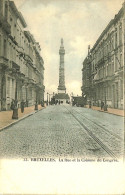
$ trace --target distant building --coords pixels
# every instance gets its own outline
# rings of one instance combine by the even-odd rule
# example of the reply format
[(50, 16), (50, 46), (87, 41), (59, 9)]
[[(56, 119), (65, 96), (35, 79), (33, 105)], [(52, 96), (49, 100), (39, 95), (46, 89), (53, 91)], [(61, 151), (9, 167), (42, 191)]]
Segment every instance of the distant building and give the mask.
[(69, 102), (69, 96), (70, 95), (66, 94), (65, 79), (65, 75), (64, 62), (64, 58), (65, 52), (63, 44), (63, 39), (61, 39), (61, 44), (59, 52), (60, 58), (59, 74), (59, 83), (58, 90), (58, 94), (55, 94), (54, 99), (55, 97), (55, 101), (66, 103), (68, 100)]
[(9, 110), (11, 103), (13, 99), (17, 101), (17, 106), (20, 107), (21, 101), (25, 101), (27, 106), (33, 105), (37, 102), (40, 103), (44, 98), (44, 62), (40, 54), (40, 45), (36, 42), (34, 38), (29, 31), (24, 30), (27, 26), (27, 25), (21, 13), (17, 9), (13, 1), (5, 0), (0, 0), (0, 110)]
[(124, 89), (124, 85), (125, 51), (125, 4), (124, 2), (122, 7), (118, 13), (110, 22), (100, 36), (91, 50), (90, 51), (90, 47), (88, 51), (88, 55), (86, 58), (83, 63), (82, 76), (82, 85), (81, 89), (83, 95), (87, 95), (87, 99), (91, 101), (93, 105), (100, 106), (102, 100), (109, 107), (123, 109)]

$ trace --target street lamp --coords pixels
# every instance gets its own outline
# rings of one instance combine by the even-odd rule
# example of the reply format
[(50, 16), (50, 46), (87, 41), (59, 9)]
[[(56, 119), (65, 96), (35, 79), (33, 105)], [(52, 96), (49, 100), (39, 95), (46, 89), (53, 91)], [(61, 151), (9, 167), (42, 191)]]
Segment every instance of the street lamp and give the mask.
[(49, 94), (49, 106), (50, 104), (50, 98), (51, 94)]
[(38, 106), (37, 99), (35, 105), (35, 110), (38, 110)]
[(17, 96), (17, 75), (19, 71), (18, 69), (16, 70), (14, 70), (13, 73), (15, 73), (16, 79), (15, 93), (15, 102), (14, 100), (13, 105), (14, 103), (13, 108), (14, 106), (13, 110), (12, 119), (18, 119), (18, 110), (17, 101), (18, 103)]
[(49, 93), (47, 91), (47, 107), (48, 105), (48, 95)]
[(107, 111), (107, 107), (106, 98), (106, 84), (104, 87), (105, 99), (104, 107), (104, 111)]
[(36, 87), (36, 99), (35, 106), (35, 110), (38, 110), (38, 89)]
[(72, 91), (70, 95), (71, 99), (70, 102), (71, 100), (71, 104), (73, 107), (73, 93)]
[(54, 96), (54, 91), (53, 94), (49, 94), (49, 104), (52, 103), (51, 100), (51, 96), (55, 97)]

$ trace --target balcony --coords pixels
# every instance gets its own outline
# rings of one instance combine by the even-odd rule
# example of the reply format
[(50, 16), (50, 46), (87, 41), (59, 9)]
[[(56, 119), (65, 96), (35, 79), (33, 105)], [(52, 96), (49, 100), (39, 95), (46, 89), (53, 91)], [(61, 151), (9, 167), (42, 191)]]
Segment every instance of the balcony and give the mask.
[(25, 54), (24, 55), (24, 60), (29, 64), (31, 64), (29, 65), (33, 67), (33, 61), (31, 57), (29, 55)]
[(111, 81), (113, 78), (113, 76), (109, 76), (109, 74), (107, 77), (102, 80), (107, 81)]
[(11, 26), (10, 25), (5, 18), (1, 15), (0, 16), (0, 27), (2, 27), (9, 35), (11, 32)]
[(29, 84), (34, 85), (35, 84), (35, 80), (30, 78), (29, 79)]
[(103, 65), (105, 61), (104, 58), (102, 58), (96, 63), (96, 67), (102, 66)]
[(0, 56), (0, 67), (2, 67), (6, 69), (8, 66), (8, 61), (10, 61), (6, 58), (2, 56)]
[(45, 86), (43, 85), (42, 84), (41, 88), (44, 92), (45, 90)]
[(20, 71), (20, 66), (13, 61), (12, 62), (12, 68), (16, 70), (16, 71)]
[(24, 82), (25, 78), (25, 75), (22, 73), (20, 73), (20, 77), (22, 81), (23, 80)]
[(17, 41), (14, 39), (16, 38), (11, 35), (9, 35), (9, 37), (14, 44), (17, 45), (18, 45)]

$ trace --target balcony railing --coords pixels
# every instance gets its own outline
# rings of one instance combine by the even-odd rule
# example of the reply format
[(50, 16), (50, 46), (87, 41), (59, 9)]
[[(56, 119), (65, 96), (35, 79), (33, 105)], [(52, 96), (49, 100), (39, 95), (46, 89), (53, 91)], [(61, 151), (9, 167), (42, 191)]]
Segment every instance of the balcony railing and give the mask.
[(96, 67), (98, 67), (104, 64), (105, 60), (104, 61), (104, 57), (102, 58), (96, 63)]
[(0, 14), (0, 27), (2, 27), (9, 35), (11, 32), (11, 26), (10, 25), (4, 17)]
[(8, 59), (2, 56), (0, 56), (0, 66), (4, 67), (5, 68), (9, 67), (8, 66)]

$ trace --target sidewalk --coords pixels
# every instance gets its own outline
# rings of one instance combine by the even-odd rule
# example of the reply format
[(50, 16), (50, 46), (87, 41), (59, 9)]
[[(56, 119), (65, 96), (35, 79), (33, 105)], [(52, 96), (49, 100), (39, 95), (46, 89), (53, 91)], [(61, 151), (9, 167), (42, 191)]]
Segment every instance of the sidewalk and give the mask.
[[(121, 116), (125, 116), (125, 111), (124, 110), (109, 108), (107, 108), (107, 111), (101, 110), (101, 108), (100, 107), (92, 106), (91, 109), (96, 110), (102, 112), (108, 113)], [(86, 105), (86, 108), (89, 108), (89, 105)]]
[[(12, 119), (13, 110), (12, 112), (12, 110), (8, 111), (1, 111), (0, 114), (0, 130), (1, 130), (7, 126), (12, 124), (22, 119), (23, 118), (24, 118), (30, 115), (31, 114), (33, 114), (37, 112), (37, 110), (34, 110), (35, 106), (30, 106), (32, 107), (25, 107), (24, 109), (24, 113), (21, 113), (21, 109), (19, 107), (18, 112), (18, 119)], [(40, 110), (44, 108), (45, 107), (41, 107), (41, 105), (38, 105), (38, 110)]]

